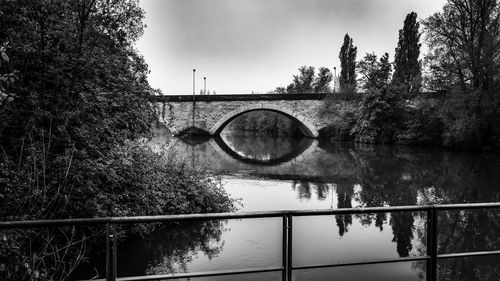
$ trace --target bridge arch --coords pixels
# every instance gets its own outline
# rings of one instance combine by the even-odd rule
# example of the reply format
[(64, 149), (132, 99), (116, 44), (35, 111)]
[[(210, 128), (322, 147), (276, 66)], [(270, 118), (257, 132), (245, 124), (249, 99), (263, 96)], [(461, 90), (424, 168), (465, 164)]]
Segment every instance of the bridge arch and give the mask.
[(237, 117), (245, 113), (253, 111), (262, 110), (271, 111), (276, 112), (288, 117), (297, 123), (300, 129), (305, 136), (314, 138), (318, 137), (319, 133), (313, 124), (304, 117), (299, 115), (294, 112), (282, 107), (270, 105), (264, 105), (255, 105), (243, 106), (231, 111), (220, 118), (209, 130), (209, 135), (217, 135), (233, 120)]

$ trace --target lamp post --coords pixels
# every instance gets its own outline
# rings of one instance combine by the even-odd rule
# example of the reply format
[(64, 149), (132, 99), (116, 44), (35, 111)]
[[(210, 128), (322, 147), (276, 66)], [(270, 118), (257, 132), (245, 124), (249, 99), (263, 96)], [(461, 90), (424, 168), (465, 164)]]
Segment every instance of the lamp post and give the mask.
[(193, 102), (195, 99), (195, 75), (196, 69), (193, 69)]
[(332, 92), (336, 92), (336, 82), (337, 78), (336, 73), (336, 67), (334, 67), (334, 91)]
[(206, 77), (202, 78), (204, 79), (204, 94), (206, 95), (207, 94), (206, 89)]

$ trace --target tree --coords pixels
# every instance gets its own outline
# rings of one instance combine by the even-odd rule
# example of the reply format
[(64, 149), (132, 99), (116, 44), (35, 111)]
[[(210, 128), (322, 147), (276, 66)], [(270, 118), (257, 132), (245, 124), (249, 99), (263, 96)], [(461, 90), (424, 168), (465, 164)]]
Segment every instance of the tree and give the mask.
[(339, 81), (340, 85), (340, 89), (343, 91), (354, 91), (356, 88), (356, 63), (357, 47), (353, 46), (353, 40), (347, 33), (344, 38), (344, 41), (339, 54), (339, 58), (341, 63), (341, 69)]
[(465, 148), (495, 146), (500, 138), (500, 115), (497, 110), (499, 104), (498, 93), (500, 86), (500, 9), (498, 0), (448, 0), (442, 11), (434, 14), (423, 22), (427, 42), (430, 48), (426, 60), (430, 72), (429, 79), (429, 84), (432, 89), (447, 90), (450, 94), (446, 102), (442, 116), (445, 124), (444, 141), (446, 145), (460, 146)]
[(315, 68), (311, 66), (307, 67), (308, 66), (303, 66), (299, 68), (299, 75), (294, 75), (293, 78), (293, 83), (287, 86), (287, 90), (286, 88), (287, 93), (309, 93), (313, 91), (313, 83), (315, 79)]
[(331, 92), (331, 89), (329, 85), (333, 79), (333, 76), (329, 69), (325, 67), (320, 67), (319, 70), (317, 77), (315, 79), (313, 84), (314, 92), (318, 93), (319, 92)]
[(277, 87), (274, 91), (275, 94), (286, 94), (286, 88), (284, 87)]
[(360, 79), (363, 89), (367, 90), (371, 88), (381, 88), (388, 85), (392, 67), (388, 59), (389, 56), (387, 52), (380, 59), (380, 61), (377, 60), (377, 56), (373, 53), (367, 53), (363, 59), (357, 64), (357, 69), (361, 76)]
[(381, 85), (385, 86), (389, 85), (390, 79), (391, 79), (392, 67), (391, 63), (389, 61), (389, 54), (385, 53), (380, 59), (379, 65), (378, 80)]
[(421, 45), (419, 41), (420, 40), (419, 25), (417, 21), (417, 14), (414, 12), (410, 12), (406, 17), (403, 28), (399, 30), (399, 40), (395, 53), (393, 83), (399, 84), (403, 85), (407, 93), (419, 93), (421, 86), (421, 62), (419, 61), (420, 49)]
[[(185, 165), (175, 165), (146, 146), (134, 144), (137, 139), (151, 134), (151, 127), (157, 118), (149, 97), (154, 93), (146, 80), (148, 72), (147, 65), (134, 46), (144, 27), (143, 20), (144, 13), (136, 0), (58, 0), (42, 1), (20, 0), (1, 0), (0, 8), (0, 219), (5, 220), (52, 219), (74, 217), (122, 216), (219, 211), (230, 211), (225, 208), (214, 208), (222, 191), (210, 187), (213, 181), (199, 171), (188, 172)], [(0, 280), (66, 280), (76, 264), (81, 260), (84, 249), (99, 248), (90, 244), (84, 229), (30, 230), (30, 236), (25, 232), (5, 232), (0, 247), (1, 254)]]
[(378, 61), (377, 60), (377, 56), (373, 53), (367, 53), (362, 60), (358, 62), (357, 67), (358, 71), (360, 75), (360, 81), (363, 89), (367, 90), (373, 87), (376, 87), (377, 83), (376, 84), (377, 77), (376, 77), (379, 67)]
[(431, 48), (427, 57), (430, 67), (431, 73), (435, 78), (445, 80), (440, 83), (436, 83), (436, 79), (432, 79), (431, 85), (447, 89), (456, 85), (464, 92), (471, 92), (471, 90), (477, 90), (481, 92), (478, 98), (486, 104), (492, 104), (495, 90), (499, 89), (500, 75), (500, 10), (498, 0), (448, 0), (442, 11), (434, 14), (423, 22), (426, 33), (426, 40)]
[(19, 1), (5, 0), (0, 7), (0, 24), (2, 28), (0, 32), (0, 42), (10, 42), (8, 51), (10, 59), (8, 67), (13, 71), (17, 69), (19, 81), (11, 86), (9, 92), (16, 96), (8, 106), (0, 107), (0, 145), (8, 152), (19, 152), (21, 139), (31, 137), (34, 142), (42, 141), (42, 135), (50, 133), (52, 149), (62, 149), (72, 147), (85, 153), (88, 157), (99, 158), (104, 150), (130, 139), (149, 133), (151, 123), (154, 119), (154, 112), (147, 101), (151, 91), (147, 81), (148, 66), (134, 48), (134, 44), (143, 31), (143, 12), (136, 1), (106, 1), (86, 0), (71, 2), (59, 0), (49, 1)]

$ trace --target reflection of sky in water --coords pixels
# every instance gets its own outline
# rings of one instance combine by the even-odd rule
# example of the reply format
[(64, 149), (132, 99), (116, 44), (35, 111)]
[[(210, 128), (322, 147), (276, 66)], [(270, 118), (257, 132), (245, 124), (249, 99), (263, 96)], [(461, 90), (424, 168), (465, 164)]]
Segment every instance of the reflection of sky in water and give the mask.
[(304, 210), (313, 209), (328, 209), (332, 206), (337, 207), (337, 200), (336, 196), (332, 196), (334, 191), (334, 186), (328, 185), (328, 190), (325, 197), (318, 196), (318, 188), (310, 188), (311, 196), (300, 196), (301, 192), (298, 189), (302, 188), (292, 181), (253, 179), (237, 177), (224, 177), (224, 186), (226, 191), (234, 198), (241, 198), (244, 206), (238, 211), (263, 211), (300, 209)]

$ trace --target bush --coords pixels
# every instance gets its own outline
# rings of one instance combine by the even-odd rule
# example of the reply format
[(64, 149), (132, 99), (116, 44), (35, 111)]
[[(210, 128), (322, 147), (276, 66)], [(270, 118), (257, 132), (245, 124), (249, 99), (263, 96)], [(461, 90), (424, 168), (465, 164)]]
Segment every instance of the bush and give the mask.
[(352, 130), (356, 142), (367, 143), (394, 143), (394, 138), (401, 120), (401, 93), (398, 88), (390, 86), (379, 89), (369, 89), (364, 95), (359, 107), (360, 107), (357, 115), (356, 122)]
[(395, 138), (395, 142), (399, 144), (416, 145), (441, 145), (444, 125), (439, 114), (439, 104), (433, 99), (429, 99), (425, 97), (421, 97), (413, 100), (412, 101), (408, 100), (405, 107), (404, 114), (401, 127), (396, 134)]
[(358, 102), (355, 101), (339, 99), (337, 94), (327, 95), (327, 96), (324, 100), (319, 113), (322, 118), (329, 120), (329, 124), (319, 131), (319, 136), (338, 141), (352, 141), (353, 137), (351, 133), (352, 129), (355, 124), (358, 107)]
[(444, 124), (443, 141), (444, 146), (462, 149), (471, 149), (476, 150), (480, 149), (487, 150), (500, 148), (500, 126), (498, 125), (500, 120), (500, 113), (496, 104), (483, 104), (480, 100), (483, 93), (479, 91), (464, 92), (456, 89), (450, 92), (443, 106), (439, 112)]

